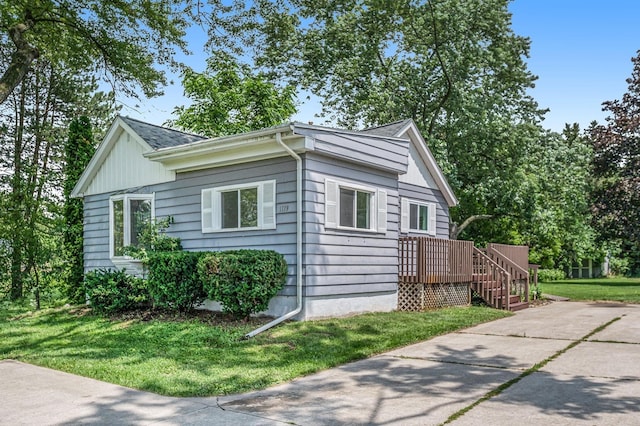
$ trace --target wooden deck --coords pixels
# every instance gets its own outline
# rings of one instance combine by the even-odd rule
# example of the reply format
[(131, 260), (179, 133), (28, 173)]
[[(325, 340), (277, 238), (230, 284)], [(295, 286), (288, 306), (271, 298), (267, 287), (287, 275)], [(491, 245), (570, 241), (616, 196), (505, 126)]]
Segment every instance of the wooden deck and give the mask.
[(401, 237), (399, 241), (399, 276), (398, 309), (416, 310), (469, 303), (471, 290), (475, 291), (487, 304), (500, 309), (515, 310), (527, 308), (529, 300), (529, 276), (528, 247), (499, 244), (490, 244), (483, 250), (475, 248), (472, 241), (451, 240), (426, 237)]

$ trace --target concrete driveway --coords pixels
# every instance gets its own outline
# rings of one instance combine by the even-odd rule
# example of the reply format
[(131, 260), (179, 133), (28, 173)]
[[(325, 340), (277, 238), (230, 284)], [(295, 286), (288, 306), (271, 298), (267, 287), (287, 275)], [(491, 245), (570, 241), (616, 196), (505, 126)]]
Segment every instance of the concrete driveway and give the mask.
[[(0, 362), (0, 424), (175, 424), (265, 425), (284, 424), (314, 425), (355, 424), (438, 425), (450, 420), (452, 425), (514, 425), (541, 424), (640, 425), (640, 305), (556, 302), (549, 305), (522, 311), (511, 317), (443, 336), (258, 392), (217, 398), (169, 398), (12, 361)], [(489, 392), (502, 389), (497, 395), (488, 397)]]

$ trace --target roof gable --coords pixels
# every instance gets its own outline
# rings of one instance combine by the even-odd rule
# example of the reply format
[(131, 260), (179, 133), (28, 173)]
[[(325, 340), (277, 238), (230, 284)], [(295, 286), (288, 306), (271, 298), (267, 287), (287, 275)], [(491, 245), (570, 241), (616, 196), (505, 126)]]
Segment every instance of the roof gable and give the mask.
[[(413, 159), (413, 161), (422, 160), (433, 180), (436, 186), (441, 192), (450, 207), (457, 205), (458, 201), (454, 193), (442, 171), (436, 162), (434, 157), (427, 145), (415, 122), (411, 118), (381, 126), (365, 129), (364, 132), (386, 136), (405, 137), (411, 140), (418, 158), (414, 158), (409, 161), (411, 168), (418, 173), (422, 168), (420, 164), (411, 164)], [(425, 180), (430, 186), (429, 177), (424, 176)], [(410, 149), (410, 155), (414, 153), (414, 149)]]
[(137, 128), (145, 135), (145, 130), (155, 126), (118, 116), (113, 122), (106, 135), (98, 147), (88, 165), (79, 179), (71, 194), (72, 197), (81, 197), (85, 195), (114, 191), (136, 186), (141, 186), (175, 180), (175, 173), (166, 169), (163, 165), (149, 161), (142, 154), (153, 150), (152, 146), (143, 139), (133, 128)]

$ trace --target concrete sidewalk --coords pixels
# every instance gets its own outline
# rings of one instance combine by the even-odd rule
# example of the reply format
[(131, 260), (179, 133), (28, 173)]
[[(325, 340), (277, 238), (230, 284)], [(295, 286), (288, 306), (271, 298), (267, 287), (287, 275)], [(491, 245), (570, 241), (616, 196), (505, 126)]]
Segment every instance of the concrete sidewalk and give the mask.
[[(640, 305), (557, 302), (552, 304), (519, 312), (512, 317), (481, 325), (330, 370), (262, 391), (218, 398), (170, 398), (133, 390), (55, 371), (11, 361), (0, 362), (0, 424), (59, 424), (63, 423), (124, 424), (189, 424), (254, 425), (294, 424), (304, 425), (359, 424), (438, 425), (452, 415), (472, 405), (489, 392), (514, 379), (518, 380), (500, 394), (476, 405), (451, 423), (455, 425), (571, 424), (640, 424)], [(545, 360), (545, 365), (536, 372), (526, 371)]]

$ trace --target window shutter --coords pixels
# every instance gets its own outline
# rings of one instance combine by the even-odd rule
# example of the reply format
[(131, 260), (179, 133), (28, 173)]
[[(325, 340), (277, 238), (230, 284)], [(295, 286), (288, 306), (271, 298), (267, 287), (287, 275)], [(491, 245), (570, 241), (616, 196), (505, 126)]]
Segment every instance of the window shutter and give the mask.
[(410, 204), (408, 199), (402, 197), (401, 202), (401, 218), (400, 231), (403, 233), (408, 233), (410, 224)]
[[(217, 197), (220, 196), (212, 189), (202, 189), (202, 212), (201, 210), (202, 217), (202, 232), (210, 232), (220, 228), (220, 217), (216, 222), (216, 217), (218, 214), (214, 215), (214, 212), (219, 212), (220, 209), (216, 208), (215, 204), (221, 204), (215, 202)], [(216, 228), (216, 223), (218, 223)]]
[(338, 207), (339, 187), (337, 182), (332, 180), (327, 179), (325, 182), (325, 227), (330, 228), (336, 228), (338, 223)]
[(377, 190), (377, 231), (382, 233), (386, 232), (387, 228), (387, 192), (384, 190)]
[(427, 203), (428, 209), (428, 233), (435, 236), (436, 235), (437, 219), (436, 204), (434, 203)]
[(262, 204), (258, 206), (262, 213), (262, 228), (268, 228), (272, 229), (276, 228), (275, 202), (276, 200), (276, 180), (264, 182), (261, 186), (261, 198)]

